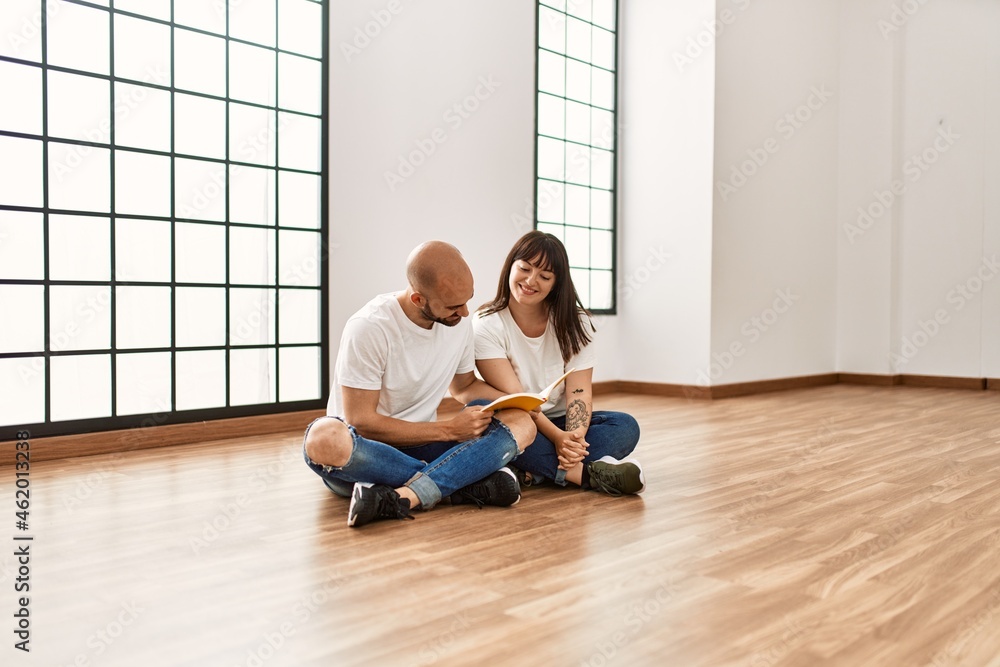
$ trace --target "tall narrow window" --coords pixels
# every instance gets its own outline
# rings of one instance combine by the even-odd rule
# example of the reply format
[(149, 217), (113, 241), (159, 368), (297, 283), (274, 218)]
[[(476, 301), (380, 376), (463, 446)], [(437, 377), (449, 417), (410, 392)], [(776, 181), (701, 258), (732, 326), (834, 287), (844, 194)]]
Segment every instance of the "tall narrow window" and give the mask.
[(0, 297), (5, 325), (0, 328), (0, 425), (48, 435), (322, 407), (327, 378), (325, 237), (326, 227), (326, 3), (310, 0), (5, 0), (0, 11), (0, 86), (10, 97), (0, 110)]
[(616, 201), (616, 46), (617, 0), (541, 0), (538, 4), (536, 190), (536, 228), (554, 234), (565, 243), (570, 259), (574, 283), (585, 305), (596, 312), (613, 313), (615, 309)]

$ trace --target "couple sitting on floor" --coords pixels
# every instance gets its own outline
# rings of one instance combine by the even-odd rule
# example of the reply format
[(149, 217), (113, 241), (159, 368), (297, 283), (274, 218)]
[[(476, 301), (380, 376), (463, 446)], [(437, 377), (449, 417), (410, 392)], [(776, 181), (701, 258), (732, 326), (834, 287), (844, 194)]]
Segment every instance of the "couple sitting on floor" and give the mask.
[[(620, 412), (592, 412), (593, 326), (572, 283), (566, 250), (557, 237), (533, 230), (517, 242), (505, 260), (495, 300), (481, 307), (470, 325), (468, 303), (473, 295), (473, 275), (457, 248), (436, 240), (417, 246), (406, 262), (407, 290), (377, 296), (347, 320), (341, 342), (327, 415), (311, 423), (304, 436), (304, 460), (332, 491), (350, 499), (348, 526), (359, 526), (375, 520), (411, 518), (413, 508), (430, 509), (447, 496), (452, 504), (471, 503), (507, 507), (520, 500), (520, 486), (550, 482), (602, 491), (611, 495), (638, 494), (645, 486), (639, 462), (624, 460), (638, 444), (639, 428), (635, 418)], [(542, 409), (531, 412), (515, 409), (484, 411), (480, 407), (508, 393), (538, 392), (569, 369), (576, 369), (551, 395)], [(452, 419), (436, 421), (437, 408), (446, 390), (466, 407)]]

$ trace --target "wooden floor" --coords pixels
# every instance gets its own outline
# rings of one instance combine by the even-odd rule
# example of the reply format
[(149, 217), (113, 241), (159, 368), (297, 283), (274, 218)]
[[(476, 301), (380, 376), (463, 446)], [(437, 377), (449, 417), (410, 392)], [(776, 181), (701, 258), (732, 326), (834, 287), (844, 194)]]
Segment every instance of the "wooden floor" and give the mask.
[[(301, 461), (299, 433), (33, 464), (32, 468), (31, 655), (12, 650), (15, 560), (9, 547), (0, 558), (0, 614), (5, 618), (0, 663), (7, 665), (245, 666), (302, 665), (698, 665), (797, 666), (1000, 665), (1000, 393), (838, 386), (709, 402), (617, 394), (598, 397), (598, 408), (630, 410), (644, 429), (636, 454), (645, 466), (648, 488), (644, 496), (620, 499), (575, 490), (529, 489), (513, 509), (442, 507), (408, 522), (383, 522), (356, 529), (346, 527), (347, 502), (331, 495)], [(8, 544), (14, 532), (13, 469), (1, 468), (0, 507), (7, 508)]]

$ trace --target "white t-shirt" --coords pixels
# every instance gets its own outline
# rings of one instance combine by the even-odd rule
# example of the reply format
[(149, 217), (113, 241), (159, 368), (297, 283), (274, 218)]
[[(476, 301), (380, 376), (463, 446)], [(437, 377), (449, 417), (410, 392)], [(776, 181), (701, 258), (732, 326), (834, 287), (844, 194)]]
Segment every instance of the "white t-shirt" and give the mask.
[(327, 410), (328, 415), (343, 416), (342, 387), (380, 391), (377, 413), (412, 422), (435, 422), (438, 407), (455, 375), (475, 370), (474, 351), (474, 335), (470, 322), (464, 319), (452, 328), (436, 322), (427, 330), (408, 319), (396, 298), (398, 294), (382, 294), (373, 299), (352, 316), (345, 325), (335, 369), (332, 389)]
[[(587, 315), (581, 315), (581, 320), (592, 341), (566, 363), (564, 363), (552, 321), (548, 322), (545, 332), (538, 338), (527, 337), (512, 318), (509, 309), (505, 309), (483, 317), (476, 315), (473, 322), (475, 333), (475, 359), (491, 359), (508, 358), (526, 393), (538, 393), (571, 368), (582, 370), (594, 367), (596, 356), (593, 328)], [(542, 408), (545, 415), (551, 418), (564, 415), (566, 411), (565, 383), (561, 383), (552, 393)]]

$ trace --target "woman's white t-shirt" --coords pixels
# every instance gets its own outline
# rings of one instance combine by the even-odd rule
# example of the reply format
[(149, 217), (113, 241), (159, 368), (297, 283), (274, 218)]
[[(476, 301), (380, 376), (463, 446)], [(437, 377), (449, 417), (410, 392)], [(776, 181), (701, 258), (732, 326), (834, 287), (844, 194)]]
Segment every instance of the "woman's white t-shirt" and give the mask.
[[(472, 319), (475, 332), (475, 359), (508, 359), (520, 381), (524, 392), (538, 393), (571, 368), (582, 370), (594, 367), (596, 355), (594, 340), (594, 330), (587, 315), (581, 314), (581, 320), (591, 340), (579, 353), (564, 363), (552, 322), (548, 322), (545, 332), (540, 337), (530, 338), (524, 334), (513, 319), (507, 308), (499, 312), (484, 316), (477, 315)], [(561, 383), (552, 393), (542, 408), (545, 415), (550, 418), (563, 416), (566, 412), (565, 383)]]

